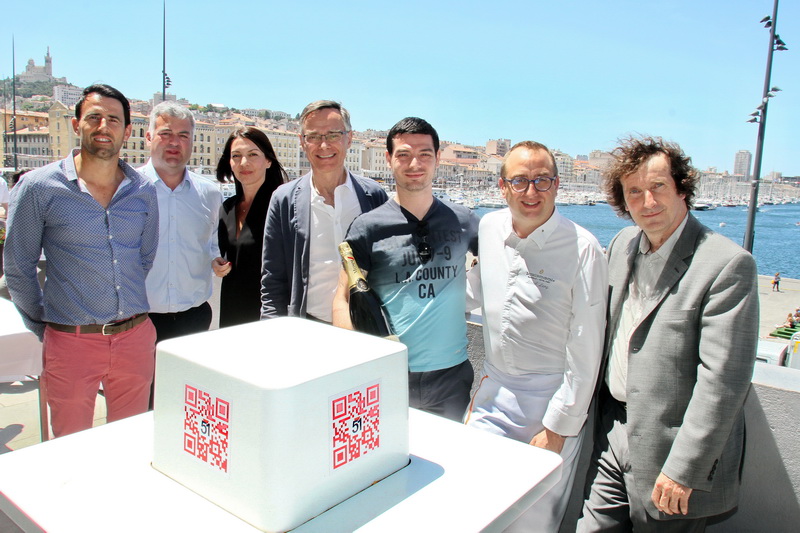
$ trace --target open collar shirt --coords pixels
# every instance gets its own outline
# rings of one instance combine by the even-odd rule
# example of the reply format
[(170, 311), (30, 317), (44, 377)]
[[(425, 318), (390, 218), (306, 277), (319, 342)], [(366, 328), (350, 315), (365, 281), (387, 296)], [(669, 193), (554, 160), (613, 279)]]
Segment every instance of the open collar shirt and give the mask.
[(511, 211), (505, 209), (485, 215), (481, 221), (479, 239), (480, 247), (478, 273), (470, 272), (469, 301), (482, 302), (487, 363), (499, 372), (514, 376), (537, 374), (563, 374), (562, 384), (550, 400), (543, 420), (544, 426), (561, 435), (577, 435), (585, 421), (595, 385), (602, 356), (608, 280), (607, 263), (601, 247), (591, 233), (560, 215), (557, 209), (547, 221), (523, 240), (513, 231)]
[(326, 204), (323, 196), (318, 193), (311, 179), (311, 192), (309, 264), (309, 278), (307, 298), (307, 314), (331, 323), (333, 299), (338, 283), (341, 260), (338, 250), (338, 245), (343, 242), (348, 228), (352, 222), (361, 212), (360, 205), (349, 171), (345, 182), (334, 189), (334, 206)]
[(210, 298), (213, 290), (213, 259), (220, 256), (218, 244), (218, 231), (222, 194), (217, 184), (208, 179), (185, 170), (183, 180), (173, 191), (161, 180), (151, 160), (138, 171), (147, 177), (154, 185), (157, 195), (160, 221), (158, 247), (153, 266), (146, 280), (147, 295), (151, 311), (157, 313), (174, 313), (184, 311), (202, 304)]
[(665, 265), (686, 225), (688, 218), (688, 212), (681, 224), (656, 251), (651, 251), (651, 244), (644, 232), (642, 232), (638, 252), (634, 261), (633, 271), (630, 277), (620, 316), (612, 341), (605, 379), (607, 385), (612, 396), (623, 403), (627, 401), (626, 389), (629, 345), (630, 337), (642, 318), (642, 311), (646, 303), (657, 296), (655, 289)]
[[(73, 159), (81, 150), (76, 148), (67, 158), (28, 173), (13, 189), (5, 254), (5, 272), (10, 293), (28, 328), (42, 338), (46, 322), (75, 325), (112, 323), (149, 310), (144, 280), (155, 258), (158, 238), (158, 208), (154, 185), (122, 160), (118, 163), (125, 176), (106, 209), (99, 204), (80, 182)], [(36, 266), (43, 250), (47, 258), (47, 277), (44, 292), (38, 283)]]

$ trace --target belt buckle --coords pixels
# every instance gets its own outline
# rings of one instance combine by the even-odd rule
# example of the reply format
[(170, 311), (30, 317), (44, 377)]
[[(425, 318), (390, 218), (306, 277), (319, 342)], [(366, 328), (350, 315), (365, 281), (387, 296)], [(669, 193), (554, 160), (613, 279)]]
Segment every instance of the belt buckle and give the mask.
[(110, 336), (114, 334), (112, 333), (107, 333), (106, 331), (106, 327), (112, 327), (116, 324), (110, 323), (108, 324), (103, 324), (101, 330), (102, 335), (106, 336)]

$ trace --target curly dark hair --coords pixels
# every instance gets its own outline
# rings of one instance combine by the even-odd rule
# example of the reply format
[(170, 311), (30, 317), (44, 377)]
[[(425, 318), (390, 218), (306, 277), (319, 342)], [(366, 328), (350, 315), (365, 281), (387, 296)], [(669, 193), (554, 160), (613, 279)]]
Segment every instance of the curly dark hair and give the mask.
[(631, 215), (627, 211), (623, 192), (622, 179), (635, 172), (653, 156), (659, 154), (664, 154), (669, 160), (672, 177), (675, 183), (677, 193), (685, 195), (684, 199), (688, 210), (692, 207), (699, 179), (696, 169), (692, 166), (690, 157), (686, 156), (678, 144), (664, 140), (659, 137), (631, 137), (619, 140), (620, 145), (611, 152), (615, 160), (610, 167), (604, 172), (603, 191), (606, 195), (608, 203), (612, 206), (620, 217), (631, 219)]

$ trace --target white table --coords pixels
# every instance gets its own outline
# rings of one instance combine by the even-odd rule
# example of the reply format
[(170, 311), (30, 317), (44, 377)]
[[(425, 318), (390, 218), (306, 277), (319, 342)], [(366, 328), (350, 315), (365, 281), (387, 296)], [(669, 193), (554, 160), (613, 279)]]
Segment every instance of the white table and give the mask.
[[(69, 532), (166, 532), (179, 531), (252, 532), (257, 529), (189, 490), (151, 467), (153, 434), (152, 412), (15, 451), (0, 456), (0, 508), (26, 531)], [(292, 531), (304, 533), (425, 531), (440, 532), (501, 531), (557, 482), (561, 474), (561, 458), (556, 454), (410, 409), (410, 444), (411, 464)]]

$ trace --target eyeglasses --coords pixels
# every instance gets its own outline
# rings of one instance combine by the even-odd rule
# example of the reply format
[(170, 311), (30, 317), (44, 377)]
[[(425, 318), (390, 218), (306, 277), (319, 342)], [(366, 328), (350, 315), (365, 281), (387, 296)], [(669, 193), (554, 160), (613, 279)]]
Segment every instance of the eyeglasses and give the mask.
[(331, 131), (325, 134), (311, 133), (313, 134), (304, 134), (303, 137), (306, 143), (313, 144), (321, 144), (324, 138), (328, 143), (334, 143), (340, 141), (347, 132), (345, 131)]
[(420, 240), (417, 244), (417, 250), (418, 256), (422, 264), (425, 264), (431, 260), (433, 256), (433, 249), (427, 241), (429, 233), (427, 225), (427, 221), (419, 221), (415, 233)]
[(548, 191), (552, 186), (552, 184), (559, 178), (555, 177), (539, 177), (532, 179), (517, 177), (510, 179), (502, 178), (505, 183), (509, 184), (512, 189), (516, 192), (523, 193), (527, 191), (531, 183), (537, 191), (544, 192)]

